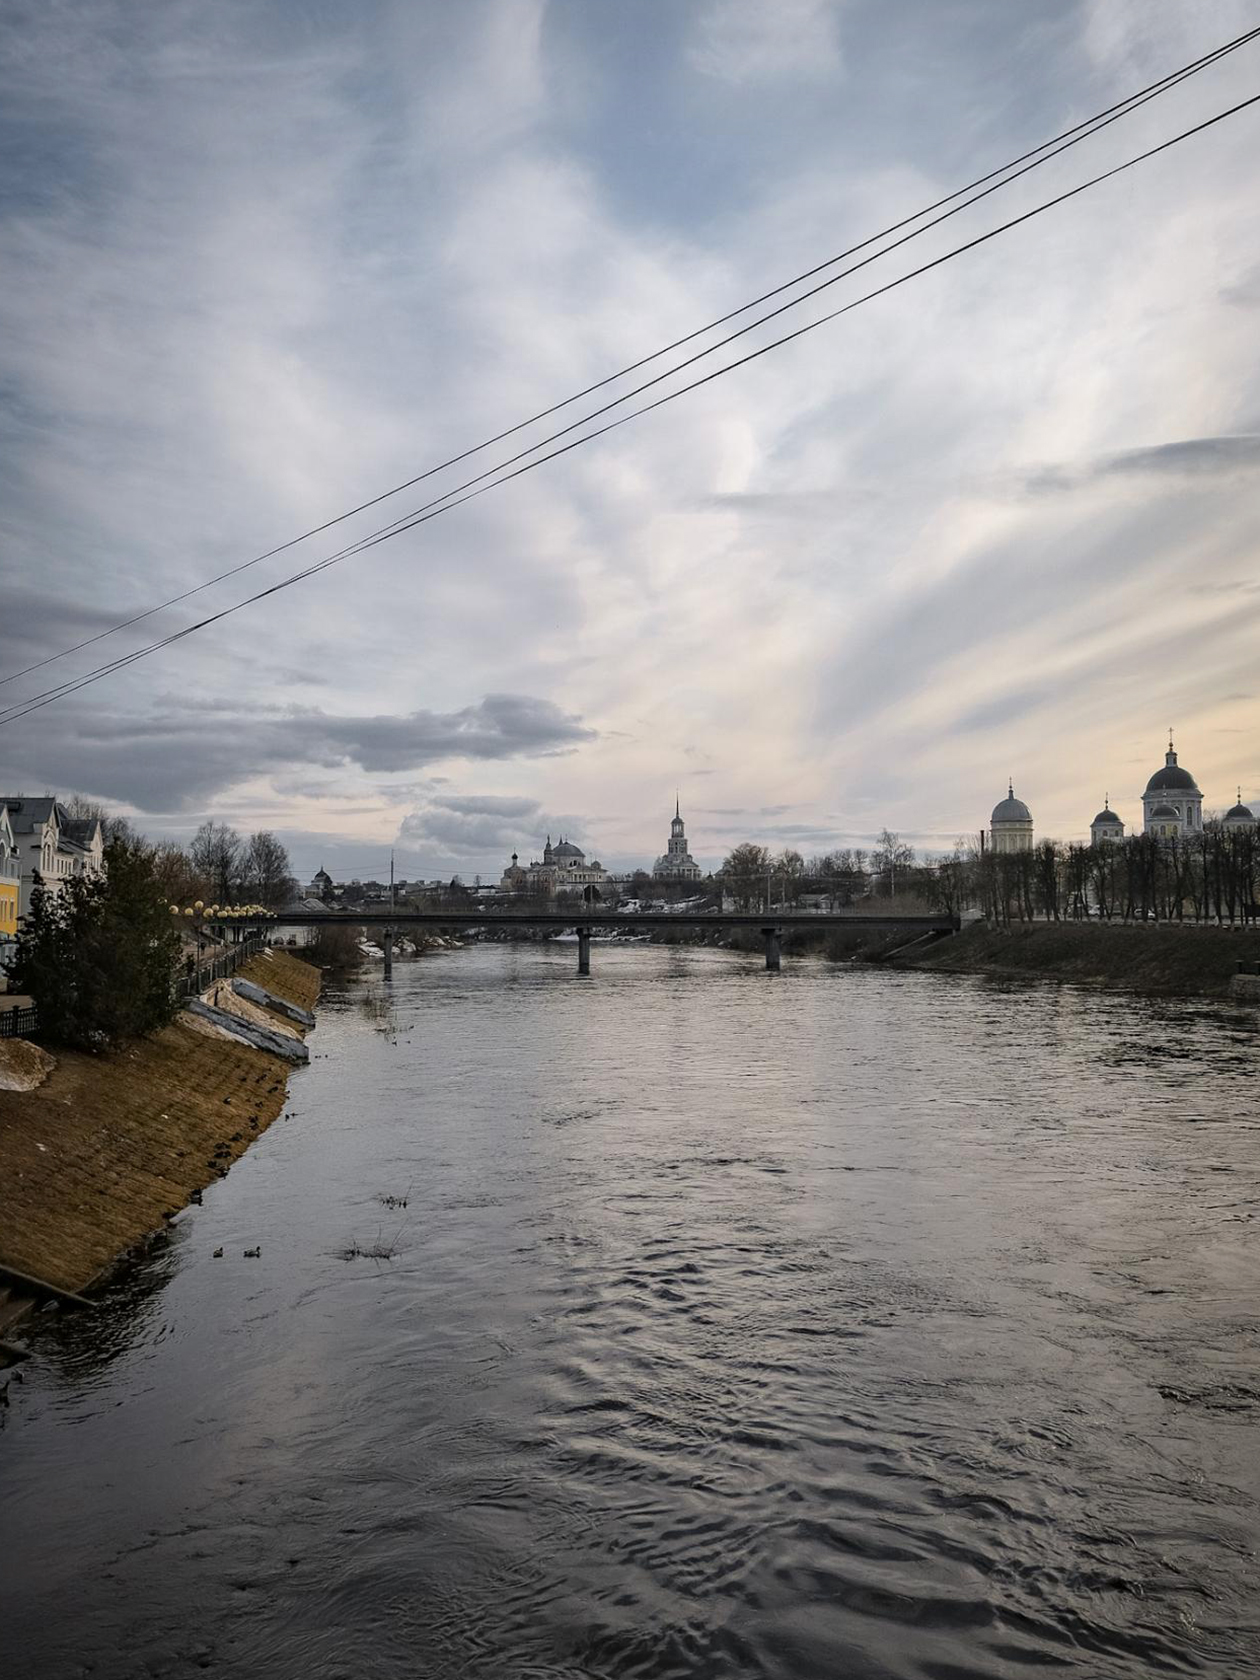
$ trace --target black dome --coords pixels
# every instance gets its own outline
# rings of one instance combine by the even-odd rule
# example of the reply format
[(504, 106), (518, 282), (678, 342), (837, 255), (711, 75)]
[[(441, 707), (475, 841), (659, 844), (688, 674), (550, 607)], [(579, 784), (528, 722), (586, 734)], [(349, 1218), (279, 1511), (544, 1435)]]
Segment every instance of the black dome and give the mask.
[(1149, 780), (1146, 789), (1147, 793), (1174, 790), (1199, 792), (1193, 777), (1187, 770), (1176, 764), (1163, 766)]

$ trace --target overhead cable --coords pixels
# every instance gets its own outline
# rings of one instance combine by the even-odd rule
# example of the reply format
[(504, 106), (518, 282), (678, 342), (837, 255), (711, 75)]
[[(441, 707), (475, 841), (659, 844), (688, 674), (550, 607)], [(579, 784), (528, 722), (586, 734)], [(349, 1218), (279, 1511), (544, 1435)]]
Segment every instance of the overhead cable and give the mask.
[(1084, 193), (1259, 103), (1258, 93), (1092, 177), (821, 316), (696, 379), (598, 427), (461, 494), (418, 512), (405, 523), (397, 523), (244, 599), (77, 678), (12, 705), (0, 718), (5, 725), (68, 695), (341, 562), (450, 511), (520, 477), (774, 351)]
[[(1, 677), (0, 686), (43, 668), (126, 629), (262, 563), (431, 478), (689, 344), (844, 261), (960, 199), (966, 200), (829, 280), (806, 291), (604, 406), (391, 523), (398, 526), (572, 431), (726, 345), (809, 298), (1014, 181), (1260, 37), (1260, 25), (1205, 54), (984, 175), (699, 328), (448, 459), (326, 521), (196, 585), (57, 652)], [(335, 557), (343, 559), (358, 550), (354, 543)], [(370, 534), (374, 538), (389, 533), (391, 525)]]

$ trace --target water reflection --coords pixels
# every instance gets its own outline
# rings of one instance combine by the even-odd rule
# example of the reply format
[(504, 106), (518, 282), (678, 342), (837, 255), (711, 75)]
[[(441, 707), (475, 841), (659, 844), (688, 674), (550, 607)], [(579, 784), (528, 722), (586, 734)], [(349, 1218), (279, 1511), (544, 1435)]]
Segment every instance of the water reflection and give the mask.
[(428, 960), (330, 998), (291, 1108), (206, 1200), (100, 1323), (68, 1318), (20, 1397), (0, 1454), (7, 1647), (23, 1676), (139, 1674), (673, 1676), (1007, 1676), (1037, 1669), (1092, 1676), (1255, 1672), (1259, 1406), (1253, 1285), (1260, 1165), (1255, 1110), (1256, 1043), (1244, 1021), (1198, 1006), (795, 964), (770, 982), (753, 960), (682, 948), (597, 949), (593, 981), (576, 980), (572, 949), (498, 946)]

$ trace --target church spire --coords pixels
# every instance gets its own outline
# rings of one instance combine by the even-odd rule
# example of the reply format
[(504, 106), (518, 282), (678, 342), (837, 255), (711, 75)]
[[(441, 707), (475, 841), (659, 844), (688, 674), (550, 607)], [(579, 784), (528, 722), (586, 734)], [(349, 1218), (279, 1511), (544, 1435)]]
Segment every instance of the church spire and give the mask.
[(675, 818), (677, 821), (680, 817), (680, 800), (678, 790), (676, 790), (676, 805)]

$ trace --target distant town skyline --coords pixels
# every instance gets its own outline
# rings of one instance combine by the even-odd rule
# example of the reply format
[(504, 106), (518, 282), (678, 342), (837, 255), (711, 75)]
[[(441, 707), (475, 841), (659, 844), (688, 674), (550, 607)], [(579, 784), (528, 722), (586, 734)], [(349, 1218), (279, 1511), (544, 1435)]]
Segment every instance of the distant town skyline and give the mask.
[[(513, 847), (563, 831), (617, 873), (661, 854), (677, 785), (696, 862), (708, 870), (742, 839), (811, 852), (871, 843), (885, 825), (932, 852), (979, 831), (1012, 776), (1042, 835), (1083, 838), (1106, 793), (1131, 829), (1170, 721), (1211, 811), (1260, 799), (1260, 700), (1253, 653), (1260, 620), (1260, 242), (1252, 206), (1255, 109), (768, 358), (510, 486), (0, 730), (0, 787), (81, 792), (129, 812), (147, 833), (186, 840), (206, 816), (281, 835), (299, 874), (380, 875), (395, 848), (402, 873), (497, 877)], [(6, 284), (0, 294), (0, 490), (6, 513), (0, 677), (266, 550), (730, 309), (1221, 43), (1255, 21), (1243, 0), (1068, 0), (1054, 8), (909, 0), (894, 14), (868, 0), (704, 0), (594, 9), (571, 0), (371, 1), (350, 18), (295, 0), (127, 9), (72, 0), (33, 12), (0, 48), (9, 191), (0, 198)], [(926, 239), (931, 256), (1253, 93), (1260, 58), (1250, 46)], [(426, 488), (0, 692), (5, 702), (235, 600), (428, 497)]]

